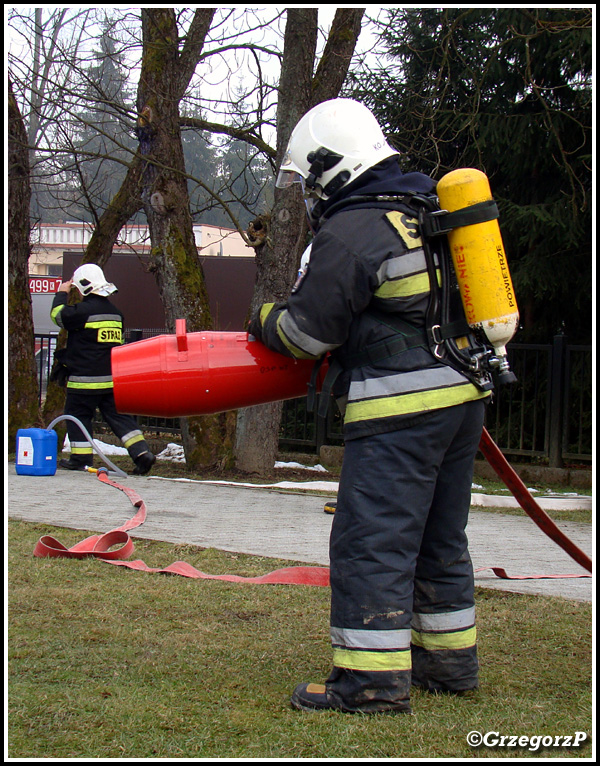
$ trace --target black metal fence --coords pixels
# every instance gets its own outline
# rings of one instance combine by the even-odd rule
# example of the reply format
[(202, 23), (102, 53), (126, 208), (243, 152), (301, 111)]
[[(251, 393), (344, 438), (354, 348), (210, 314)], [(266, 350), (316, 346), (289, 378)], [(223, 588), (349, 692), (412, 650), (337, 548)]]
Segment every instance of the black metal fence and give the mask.
[(592, 427), (593, 411), (592, 388), (592, 346), (568, 345), (565, 336), (558, 335), (550, 345), (524, 344), (510, 344), (507, 348), (511, 365), (519, 380), (515, 385), (498, 388), (488, 414), (486, 425), (492, 436), (504, 453), (510, 455), (523, 455), (542, 458), (551, 466), (560, 466), (563, 461), (592, 461)]
[[(592, 460), (593, 416), (592, 379), (592, 346), (569, 345), (565, 336), (555, 336), (552, 344), (508, 344), (507, 349), (510, 364), (518, 379), (515, 384), (497, 388), (487, 414), (486, 427), (504, 454), (539, 459), (551, 466), (559, 466), (565, 461), (586, 462)], [(342, 418), (333, 399), (325, 420), (307, 411), (306, 398), (284, 402), (280, 438), (281, 447), (318, 454), (322, 445), (342, 445)], [(36, 356), (40, 387), (40, 401), (44, 398), (56, 343), (56, 335), (36, 335)], [(140, 426), (148, 433), (160, 435), (179, 433), (179, 420), (139, 417)], [(160, 330), (133, 330), (126, 334), (126, 340), (137, 340), (164, 332)]]
[[(552, 344), (508, 344), (507, 349), (510, 364), (517, 377), (516, 384), (497, 387), (486, 415), (486, 426), (494, 440), (505, 455), (537, 458), (551, 466), (558, 467), (565, 461), (591, 462), (593, 409), (592, 392), (592, 346), (569, 345), (565, 336), (559, 335), (554, 338)], [(317, 452), (323, 444), (342, 444), (341, 416), (333, 401), (326, 420), (320, 420), (306, 410), (306, 400), (284, 402), (281, 439), (282, 445)]]
[(49, 378), (53, 363), (58, 334), (34, 334), (36, 367), (38, 379), (40, 405), (45, 397)]

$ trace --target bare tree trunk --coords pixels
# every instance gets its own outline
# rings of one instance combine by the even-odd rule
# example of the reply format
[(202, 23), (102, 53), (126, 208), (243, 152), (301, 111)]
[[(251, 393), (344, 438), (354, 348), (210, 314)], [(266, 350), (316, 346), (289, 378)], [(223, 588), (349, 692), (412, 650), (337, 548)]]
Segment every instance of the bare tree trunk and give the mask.
[(128, 168), (127, 173), (119, 190), (98, 220), (86, 249), (82, 263), (96, 263), (103, 269), (112, 254), (112, 249), (122, 229), (127, 223), (142, 207), (141, 186), (143, 164), (140, 154), (136, 154)]
[(190, 330), (210, 329), (212, 322), (202, 272), (198, 261), (191, 218), (179, 121), (179, 104), (185, 88), (181, 88), (179, 40), (176, 18), (173, 8), (142, 8), (143, 51), (142, 65), (137, 98), (138, 118), (137, 131), (140, 153), (144, 161), (142, 180), (142, 202), (148, 221), (152, 245), (151, 264), (164, 305), (168, 328), (174, 332), (176, 319), (186, 318)]
[(13, 93), (12, 81), (8, 82), (8, 150), (9, 172), (8, 227), (8, 432), (9, 449), (13, 451), (18, 429), (40, 424), (40, 417), (38, 400), (39, 392), (36, 372), (32, 307), (28, 281), (28, 267), (30, 252), (30, 226), (29, 211), (31, 192), (27, 138), (23, 120)]
[[(138, 114), (137, 133), (140, 151), (144, 164), (142, 176), (142, 202), (148, 221), (152, 245), (150, 268), (154, 273), (165, 311), (168, 330), (174, 331), (177, 318), (186, 318), (188, 332), (212, 329), (212, 319), (202, 270), (197, 253), (190, 210), (180, 125), (179, 104), (200, 57), (204, 41), (215, 9), (197, 9), (180, 54), (177, 24), (174, 8), (142, 8), (143, 54), (137, 101)], [(188, 471), (201, 467), (226, 465), (230, 461), (233, 418), (227, 415), (182, 419), (182, 435)]]
[[(254, 235), (259, 227), (261, 242), (255, 247), (257, 273), (251, 308), (251, 312), (256, 311), (264, 302), (285, 300), (291, 290), (305, 244), (308, 230), (302, 195), (297, 191), (275, 189), (274, 202), (270, 217), (254, 222)], [(288, 9), (282, 66), (279, 87), (277, 131), (277, 168), (279, 166), (293, 127), (310, 106), (312, 76), (317, 40), (317, 9), (303, 9)], [(278, 447), (282, 402), (274, 402), (240, 410), (238, 414), (235, 456), (236, 466), (243, 471), (266, 474), (272, 471)]]
[[(291, 133), (300, 118), (313, 106), (320, 102), (337, 96), (343, 84), (360, 31), (364, 8), (337, 9), (325, 50), (314, 77), (313, 72), (317, 38), (317, 9), (307, 8), (287, 9), (287, 18), (282, 67), (279, 88), (277, 127), (277, 167), (279, 167)], [(307, 243), (308, 228), (304, 203), (300, 190), (276, 190), (271, 215), (254, 222), (254, 229), (261, 229), (260, 243), (255, 245), (256, 252), (257, 274), (252, 304), (252, 312), (265, 302), (287, 300), (295, 280), (301, 255)], [(235, 451), (236, 464), (239, 469), (249, 472), (269, 473), (273, 468), (278, 447), (282, 402), (277, 402), (241, 410), (238, 415)]]

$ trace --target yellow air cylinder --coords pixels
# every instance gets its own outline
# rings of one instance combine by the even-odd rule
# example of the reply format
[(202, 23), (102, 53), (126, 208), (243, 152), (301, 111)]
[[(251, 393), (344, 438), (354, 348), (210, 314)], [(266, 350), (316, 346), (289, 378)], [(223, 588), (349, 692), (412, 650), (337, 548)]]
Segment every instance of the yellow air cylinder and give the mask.
[[(501, 363), (499, 367), (508, 369), (505, 346), (517, 331), (519, 315), (498, 222), (494, 219), (452, 229), (448, 234), (452, 258), (468, 324), (475, 330), (483, 333), (494, 348)], [(444, 175), (437, 185), (437, 192), (441, 208), (453, 212), (493, 199), (486, 174), (476, 169), (465, 168), (456, 170)]]

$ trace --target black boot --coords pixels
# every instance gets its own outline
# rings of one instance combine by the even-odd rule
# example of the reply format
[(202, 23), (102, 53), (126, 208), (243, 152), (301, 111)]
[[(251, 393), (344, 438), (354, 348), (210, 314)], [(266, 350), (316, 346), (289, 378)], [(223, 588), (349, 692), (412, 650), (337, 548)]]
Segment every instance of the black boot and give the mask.
[(135, 460), (135, 467), (133, 471), (133, 475), (147, 475), (156, 461), (156, 457), (149, 451), (145, 451), (138, 456)]
[[(69, 460), (61, 459), (59, 462), (60, 467), (70, 470), (85, 471), (89, 464), (75, 461), (71, 458)], [(92, 461), (90, 459), (90, 463), (89, 467), (93, 467), (91, 465)]]

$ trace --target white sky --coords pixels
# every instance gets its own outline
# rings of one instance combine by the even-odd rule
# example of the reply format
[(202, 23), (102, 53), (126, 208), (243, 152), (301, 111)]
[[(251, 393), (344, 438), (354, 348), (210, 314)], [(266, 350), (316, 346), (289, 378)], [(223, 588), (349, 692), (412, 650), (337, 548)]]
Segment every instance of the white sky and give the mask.
[[(208, 109), (212, 100), (216, 113), (206, 115), (218, 123), (228, 121), (229, 110), (226, 106), (223, 114), (219, 114), (216, 102), (229, 99), (228, 93), (254, 85), (255, 60), (248, 52), (240, 53), (230, 51), (220, 56), (211, 56), (198, 66), (195, 81), (189, 92), (192, 97), (201, 96), (203, 109)], [(233, 5), (218, 8), (213, 28), (222, 14), (234, 8), (237, 23), (240, 27), (232, 31), (235, 35), (253, 24), (253, 14), (270, 20), (291, 6), (271, 6), (260, 8)], [(5, 54), (17, 52), (17, 60), (26, 62), (31, 54), (31, 41), (24, 42), (6, 22), (10, 11), (22, 11), (25, 16), (33, 16), (33, 8), (28, 6), (5, 6)], [(44, 20), (50, 13), (66, 9), (70, 18), (85, 10), (115, 10), (139, 19), (140, 8), (118, 5), (102, 6), (77, 5), (44, 7)], [(273, 28), (245, 34), (245, 41), (282, 50), (281, 38), (285, 21), (285, 13), (278, 29)], [(318, 8), (319, 25), (322, 31), (319, 40), (318, 54), (321, 53), (338, 5), (325, 5)], [(86, 40), (80, 43), (80, 51), (89, 62), (93, 61), (97, 43), (94, 25), (85, 29)], [(260, 59), (269, 82), (276, 83), (279, 72), (279, 65), (275, 58), (263, 54)], [(371, 49), (375, 41), (374, 35), (364, 26), (357, 44), (357, 55)], [(140, 47), (138, 42), (132, 49), (132, 63), (130, 73), (130, 84), (135, 90), (137, 65), (139, 59)], [(394, 6), (366, 6), (366, 16), (375, 16), (384, 8)], [(131, 28), (132, 39), (139, 39), (139, 21), (135, 29)], [(272, 144), (274, 137), (266, 132), (263, 137)], [(68, 46), (69, 32), (65, 29), (64, 40)], [(275, 113), (274, 102), (269, 112), (273, 120)], [(207, 51), (216, 48), (213, 44), (205, 46)], [(24, 115), (27, 109), (23, 103)]]

